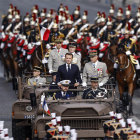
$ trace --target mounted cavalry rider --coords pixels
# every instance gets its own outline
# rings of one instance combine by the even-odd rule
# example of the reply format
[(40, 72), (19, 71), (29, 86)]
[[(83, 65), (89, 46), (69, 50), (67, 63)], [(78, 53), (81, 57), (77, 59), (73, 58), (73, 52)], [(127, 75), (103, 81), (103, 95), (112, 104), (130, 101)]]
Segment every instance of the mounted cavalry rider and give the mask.
[[(126, 23), (128, 24), (128, 30), (127, 28), (124, 32), (124, 39), (120, 40), (119, 43), (118, 49), (124, 51), (125, 51), (126, 54), (130, 60), (132, 64), (135, 64), (136, 72), (138, 78), (137, 83), (140, 84), (140, 68), (139, 61), (134, 59), (136, 58), (132, 56), (135, 55), (136, 49), (137, 51), (136, 40), (131, 38), (130, 37), (130, 28), (131, 30), (130, 25), (130, 23)], [(114, 64), (113, 75), (110, 79), (113, 81), (115, 81), (115, 79), (116, 71), (118, 67), (118, 63), (117, 62)]]
[(114, 16), (114, 9), (115, 11), (114, 6), (112, 3), (110, 10), (109, 11), (109, 16), (111, 17), (112, 21), (115, 21), (116, 19)]
[(112, 28), (112, 24), (113, 26), (111, 17), (108, 17), (107, 27), (103, 33), (103, 34), (100, 40), (100, 46), (99, 51), (100, 49), (99, 57), (99, 61), (101, 61), (104, 55), (104, 53), (107, 48), (110, 44), (110, 42), (115, 40), (116, 38), (117, 40), (117, 35), (118, 33), (114, 30)]
[(80, 18), (80, 6), (77, 6), (73, 14), (73, 21), (75, 22), (79, 20)]

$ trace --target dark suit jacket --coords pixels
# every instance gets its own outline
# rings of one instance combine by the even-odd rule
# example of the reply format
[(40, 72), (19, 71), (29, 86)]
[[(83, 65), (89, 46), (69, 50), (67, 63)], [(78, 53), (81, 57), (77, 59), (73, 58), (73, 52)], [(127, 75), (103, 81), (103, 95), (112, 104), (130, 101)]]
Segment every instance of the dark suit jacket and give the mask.
[(82, 82), (79, 69), (77, 65), (73, 64), (71, 64), (71, 68), (70, 73), (69, 75), (66, 68), (66, 64), (59, 66), (58, 71), (56, 77), (56, 83), (57, 83), (63, 80), (69, 80), (72, 82), (69, 84), (75, 84), (76, 82), (77, 79), (77, 82), (81, 83)]

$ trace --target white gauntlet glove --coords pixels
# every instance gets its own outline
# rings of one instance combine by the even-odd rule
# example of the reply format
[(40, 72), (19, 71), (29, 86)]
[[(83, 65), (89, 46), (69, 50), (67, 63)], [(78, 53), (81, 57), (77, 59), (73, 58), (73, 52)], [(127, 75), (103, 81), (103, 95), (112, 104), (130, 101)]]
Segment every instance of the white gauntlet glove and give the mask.
[(130, 55), (132, 53), (129, 51), (130, 50), (126, 51), (126, 55)]
[(83, 84), (82, 82), (82, 86), (85, 87), (88, 85), (84, 82)]

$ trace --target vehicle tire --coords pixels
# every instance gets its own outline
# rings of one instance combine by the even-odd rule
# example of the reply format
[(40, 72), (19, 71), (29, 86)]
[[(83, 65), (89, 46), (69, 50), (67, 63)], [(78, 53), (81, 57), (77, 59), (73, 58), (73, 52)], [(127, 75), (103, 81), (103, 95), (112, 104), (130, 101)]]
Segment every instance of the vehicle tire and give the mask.
[(26, 135), (25, 128), (24, 126), (16, 126), (16, 123), (18, 123), (22, 121), (24, 120), (22, 120), (12, 119), (12, 136), (14, 139), (15, 140), (25, 140), (26, 139)]

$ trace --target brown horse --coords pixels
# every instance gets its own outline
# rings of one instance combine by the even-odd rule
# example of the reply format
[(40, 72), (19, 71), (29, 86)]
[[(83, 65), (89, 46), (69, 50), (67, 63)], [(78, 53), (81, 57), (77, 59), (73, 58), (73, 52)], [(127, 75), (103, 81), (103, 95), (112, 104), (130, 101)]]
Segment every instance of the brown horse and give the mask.
[(106, 63), (108, 72), (108, 74), (110, 77), (113, 72), (114, 64), (117, 58), (118, 48), (118, 47), (117, 43), (111, 43), (110, 47), (108, 47), (108, 48), (105, 52), (105, 56), (104, 63)]
[(83, 36), (85, 37), (80, 41), (79, 46), (80, 50), (81, 49), (80, 53), (81, 51), (81, 67), (83, 68), (85, 64), (88, 60), (87, 53), (87, 47), (88, 41), (87, 40), (87, 36)]
[(130, 61), (127, 57), (125, 53), (122, 50), (117, 56), (119, 68), (117, 69), (119, 69), (117, 73), (116, 77), (118, 84), (119, 91), (120, 95), (120, 99), (122, 99), (122, 93), (125, 92), (126, 87), (128, 87), (129, 99), (129, 115), (133, 115), (132, 106), (132, 98), (133, 96), (136, 83), (136, 76), (135, 76), (136, 74), (134, 72), (133, 66)]

